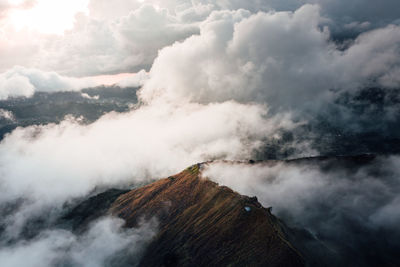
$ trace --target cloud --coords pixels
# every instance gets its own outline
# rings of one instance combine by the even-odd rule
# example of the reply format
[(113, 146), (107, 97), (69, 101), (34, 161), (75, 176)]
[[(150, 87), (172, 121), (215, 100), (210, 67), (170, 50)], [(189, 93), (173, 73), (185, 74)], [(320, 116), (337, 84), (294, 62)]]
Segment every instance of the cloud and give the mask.
[(100, 98), (99, 95), (91, 96), (90, 95), (86, 93), (82, 93), (81, 96), (84, 98), (91, 100), (98, 100)]
[[(252, 1), (230, 0), (198, 0), (194, 1), (188, 0), (146, 0), (146, 3), (152, 4), (167, 9), (172, 13), (185, 13), (192, 9), (204, 9), (206, 6), (208, 10), (232, 10), (245, 9), (254, 13), (273, 10), (282, 11), (293, 11), (305, 4), (317, 4), (321, 6), (323, 14), (331, 18), (339, 23), (347, 23), (355, 21), (364, 22), (370, 20), (384, 25), (398, 18), (396, 11), (400, 4), (395, 0), (384, 0), (378, 3), (372, 0), (356, 0), (351, 2), (340, 0), (335, 1), (325, 0), (258, 0)], [(137, 9), (143, 1), (127, 0), (121, 0), (117, 1), (113, 4), (103, 0), (91, 1), (89, 7), (94, 17), (107, 18), (116, 18), (126, 15), (131, 10)], [(191, 18), (196, 18), (195, 14), (190, 12), (193, 16)]]
[(3, 109), (0, 109), (0, 121), (1, 119), (13, 122), (15, 122), (15, 117), (13, 113), (11, 111)]
[(54, 69), (61, 73), (71, 75), (94, 75), (107, 73), (134, 72), (150, 67), (159, 49), (197, 33), (199, 28), (194, 25), (180, 23), (174, 16), (170, 15), (166, 9), (157, 9), (151, 5), (145, 5), (116, 20), (97, 20), (83, 15), (77, 18), (76, 27), (71, 31), (67, 32), (64, 36), (47, 40), (46, 45), (51, 48), (44, 50), (37, 56), (41, 58), (45, 55), (53, 60), (43, 62), (40, 66), (45, 69)]
[(35, 92), (48, 92), (48, 93), (64, 91), (78, 91), (82, 89), (102, 85), (117, 85), (121, 87), (141, 87), (148, 78), (148, 74), (143, 70), (137, 73), (130, 73), (111, 75), (92, 76), (80, 78), (70, 77), (61, 75), (55, 72), (47, 72), (32, 68), (28, 68), (17, 66), (3, 73), (0, 73), (0, 100), (5, 100), (11, 97), (32, 97)]
[(390, 25), (383, 28), (364, 33), (357, 38), (354, 43), (348, 50), (344, 51), (343, 55), (337, 59), (339, 68), (341, 69), (344, 82), (361, 86), (365, 83), (371, 83), (371, 79), (374, 83), (372, 84), (386, 88), (398, 88), (400, 85), (399, 80), (395, 77), (399, 70), (400, 63), (399, 59), (400, 37), (400, 26)]
[(339, 23), (347, 21), (348, 22), (356, 21), (363, 22), (367, 21), (376, 24), (376, 26), (384, 26), (388, 24), (397, 19), (398, 19), (398, 15), (395, 10), (400, 7), (398, 1), (394, 0), (384, 0), (379, 3), (375, 1), (371, 0), (355, 0), (350, 3), (347, 1), (341, 0), (337, 1), (321, 0), (312, 0), (306, 2), (312, 3), (316, 3), (322, 6), (323, 13), (335, 20)]
[(176, 41), (184, 39), (199, 32), (198, 27), (195, 25), (181, 23), (177, 18), (169, 14), (169, 12), (165, 9), (157, 9), (151, 5), (144, 5), (132, 12), (127, 16), (122, 18), (117, 24), (115, 31), (118, 35), (118, 38), (123, 49), (127, 49), (129, 53), (128, 57), (134, 57), (134, 61), (139, 60), (142, 62), (127, 63), (130, 65), (145, 65), (149, 66), (157, 55), (158, 50), (165, 46), (172, 44)]
[(9, 8), (9, 4), (8, 1), (3, 0), (1, 1), (0, 2), (0, 18), (2, 18), (4, 14), (4, 12), (5, 14), (8, 8)]
[(22, 0), (16, 1), (4, 0), (0, 0), (0, 24), (2, 19), (8, 15), (8, 12), (12, 11), (14, 9), (24, 9), (31, 8), (36, 2), (36, 0)]
[(141, 5), (140, 1), (132, 0), (117, 0), (110, 4), (110, 1), (102, 0), (90, 0), (88, 7), (90, 11), (90, 17), (99, 20), (110, 20), (117, 19), (121, 17), (126, 16), (132, 11), (138, 9)]
[[(325, 33), (320, 31), (317, 27), (319, 19), (318, 8), (314, 6), (305, 6), (294, 14), (286, 12), (276, 13), (260, 13), (253, 15), (245, 11), (228, 11), (214, 12), (201, 26), (201, 35), (192, 37), (182, 42), (162, 50), (154, 63), (150, 73), (150, 79), (141, 93), (143, 99), (151, 99), (153, 94), (158, 95), (157, 90), (165, 90), (165, 97), (204, 102), (234, 100), (245, 102), (251, 101), (276, 103), (283, 104), (287, 98), (293, 97), (287, 91), (297, 90), (296, 102), (303, 91), (308, 90), (318, 93), (319, 86), (326, 78), (323, 69), (317, 69), (320, 65), (329, 64), (328, 58), (313, 55), (313, 53), (320, 54), (330, 54), (325, 42), (327, 38)], [(315, 70), (315, 76), (308, 78), (313, 80), (313, 87), (309, 88), (311, 83), (308, 79), (307, 74)], [(300, 77), (300, 71), (305, 73)], [(194, 66), (191, 62), (197, 62)]]
[(147, 244), (156, 233), (157, 227), (155, 222), (144, 223), (137, 228), (129, 229), (122, 228), (124, 222), (120, 219), (109, 217), (105, 217), (93, 223), (85, 233), (78, 235), (67, 230), (47, 230), (41, 233), (39, 237), (28, 241), (20, 241), (15, 244), (5, 247), (0, 247), (0, 260), (4, 266), (15, 266), (13, 267), (26, 266), (28, 262), (30, 266), (53, 266), (57, 265), (80, 266), (126, 266), (128, 259), (131, 263), (138, 264), (142, 252), (145, 248)]
[(83, 79), (73, 78), (62, 76), (54, 72), (45, 72), (35, 69), (30, 69), (22, 67), (15, 67), (12, 69), (0, 74), (0, 99), (6, 99), (9, 97), (16, 97), (21, 96), (28, 97), (32, 96), (36, 92), (47, 92), (66, 91), (77, 90), (96, 85), (93, 81)]
[(343, 26), (348, 23), (354, 22), (363, 23), (371, 23), (373, 27), (381, 27), (391, 23), (399, 18), (398, 14), (396, 11), (400, 6), (398, 1), (394, 0), (384, 0), (379, 2), (379, 3), (373, 0), (355, 0), (350, 3), (344, 0), (338, 0), (334, 1), (328, 0), (280, 0), (252, 1), (245, 2), (237, 0), (219, 0), (215, 1), (207, 1), (215, 3), (223, 9), (229, 9), (234, 10), (240, 8), (242, 8), (257, 12), (261, 10), (262, 11), (274, 10), (279, 11), (294, 11), (302, 6), (306, 4), (316, 4), (320, 6), (323, 16), (329, 17), (331, 20), (332, 26), (338, 30), (343, 30)]
[(116, 83), (118, 86), (125, 87), (141, 87), (144, 85), (148, 78), (148, 73), (143, 70), (142, 70), (137, 73), (131, 76), (123, 78)]
[(200, 26), (201, 34), (161, 50), (150, 71), (150, 78), (140, 93), (141, 98), (148, 101), (160, 95), (172, 101), (182, 101), (207, 102), (233, 100), (244, 102), (268, 103), (271, 108), (301, 109), (306, 106), (323, 105), (327, 102), (332, 102), (337, 97), (333, 91), (354, 91), (364, 87), (375, 86), (395, 88), (400, 85), (396, 77), (399, 67), (399, 49), (400, 27), (392, 25), (361, 34), (347, 50), (342, 51), (331, 42), (328, 29), (319, 26), (326, 19), (320, 15), (318, 5), (305, 5), (294, 12), (276, 12), (251, 14), (245, 11), (225, 11), (213, 12)]
[[(322, 17), (327, 18), (322, 21), (315, 21), (314, 15), (310, 17), (311, 27), (326, 25), (334, 34), (330, 37), (353, 38), (365, 31), (385, 26), (396, 21), (398, 17), (395, 11), (398, 4), (396, 0), (386, 0), (377, 7), (375, 2), (370, 0), (363, 0), (353, 1), (351, 5), (344, 1), (327, 1), (323, 0), (295, 1), (291, 0), (283, 1), (255, 1), (247, 2), (232, 0), (206, 0), (198, 1), (180, 0), (163, 1), (153, 0), (144, 2), (131, 0), (119, 1), (115, 2), (99, 1), (89, 1), (88, 12), (75, 14), (73, 27), (62, 35), (50, 35), (26, 29), (18, 30), (9, 22), (2, 26), (2, 43), (0, 47), (0, 54), (3, 60), (0, 65), (0, 70), (5, 71), (16, 65), (55, 71), (64, 75), (82, 76), (124, 72), (136, 72), (144, 68), (149, 70), (160, 49), (199, 33), (199, 24), (208, 20), (209, 15), (213, 12), (248, 10), (252, 15), (261, 12), (267, 12), (275, 10), (293, 12), (301, 8), (305, 4), (319, 4), (321, 11)], [(259, 27), (261, 33), (260, 37), (271, 34), (263, 32), (263, 28)], [(282, 24), (291, 21), (280, 20)]]
[[(65, 31), (63, 35), (49, 35), (27, 29), (19, 31), (10, 23), (4, 26), (4, 30), (0, 36), (5, 40), (0, 47), (0, 53), (4, 58), (0, 70), (5, 71), (15, 65), (21, 65), (25, 67), (56, 71), (62, 75), (75, 76), (89, 76), (103, 74), (113, 74), (123, 72), (136, 72), (144, 68), (149, 69), (159, 49), (198, 33), (198, 26), (191, 23), (183, 23), (166, 9), (159, 8), (148, 4), (144, 4), (135, 9), (129, 11), (126, 15), (113, 19), (103, 19), (89, 16), (83, 13), (76, 14), (74, 27), (70, 30)], [(15, 56), (10, 56), (17, 48), (19, 52)]]

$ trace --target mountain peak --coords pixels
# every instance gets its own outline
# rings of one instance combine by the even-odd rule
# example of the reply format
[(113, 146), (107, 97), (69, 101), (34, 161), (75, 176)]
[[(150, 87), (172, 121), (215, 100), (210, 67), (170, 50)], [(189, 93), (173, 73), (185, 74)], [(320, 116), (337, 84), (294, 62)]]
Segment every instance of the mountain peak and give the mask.
[(196, 164), (177, 174), (121, 195), (112, 205), (111, 210), (113, 214), (125, 219), (127, 227), (135, 227), (142, 218), (148, 219), (155, 218), (159, 221), (159, 233), (146, 250), (140, 266), (202, 266), (206, 265), (237, 266), (304, 266), (304, 260), (297, 250), (287, 240), (279, 220), (258, 202), (256, 197), (249, 197), (241, 195), (227, 187), (221, 186), (201, 176), (201, 170), (202, 164)]

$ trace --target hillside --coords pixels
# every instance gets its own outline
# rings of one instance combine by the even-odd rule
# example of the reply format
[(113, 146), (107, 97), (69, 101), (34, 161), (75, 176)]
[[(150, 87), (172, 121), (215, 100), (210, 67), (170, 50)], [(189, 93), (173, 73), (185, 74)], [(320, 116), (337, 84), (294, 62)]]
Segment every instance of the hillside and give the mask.
[(140, 266), (282, 266), (305, 266), (304, 260), (297, 250), (288, 242), (284, 234), (283, 225), (265, 208), (255, 198), (240, 195), (227, 187), (219, 186), (215, 183), (200, 176), (201, 165), (197, 164), (178, 174), (134, 190), (120, 196), (111, 206), (111, 213), (126, 220), (127, 227), (135, 227), (143, 217), (147, 219), (155, 217), (159, 220), (159, 233), (147, 249), (141, 261)]

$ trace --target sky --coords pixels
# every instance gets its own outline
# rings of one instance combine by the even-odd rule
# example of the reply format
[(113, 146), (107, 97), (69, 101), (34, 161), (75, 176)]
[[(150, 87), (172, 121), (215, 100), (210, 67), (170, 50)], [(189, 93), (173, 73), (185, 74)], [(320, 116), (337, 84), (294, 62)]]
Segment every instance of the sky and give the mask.
[[(7, 216), (5, 222), (12, 222), (6, 230), (9, 240), (17, 240), (13, 247), (0, 247), (0, 259), (12, 255), (15, 260), (28, 249), (49, 253), (49, 244), (58, 240), (61, 247), (71, 245), (69, 260), (80, 262), (78, 248), (87, 242), (70, 233), (48, 232), (42, 238), (26, 243), (18, 241), (23, 227), (36, 214), (40, 214), (49, 207), (57, 213), (64, 203), (87, 195), (98, 187), (106, 188), (143, 182), (171, 175), (195, 163), (217, 159), (232, 160), (265, 159), (272, 155), (283, 159), (328, 154), (324, 147), (333, 144), (338, 154), (382, 153), (386, 140), (396, 143), (400, 136), (399, 102), (400, 76), (400, 6), (399, 0), (259, 0), (253, 1), (219, 0), (0, 0), (0, 101), (30, 98), (36, 93), (79, 92), (85, 88), (114, 85), (123, 88), (137, 87), (138, 104), (125, 113), (110, 112), (90, 124), (83, 124), (79, 118), (68, 117), (57, 123), (19, 127), (7, 135), (0, 143), (0, 203), (13, 203), (21, 198), (25, 200), (15, 212)], [(143, 244), (156, 230), (156, 226), (144, 226), (137, 241)], [(10, 121), (15, 120), (15, 113), (0, 108), (0, 117)], [(95, 232), (101, 227), (108, 229), (111, 218), (105, 218), (93, 226)], [(101, 266), (105, 259), (99, 259), (92, 266)], [(398, 222), (398, 216), (388, 219), (383, 215), (385, 220)], [(109, 233), (117, 240), (122, 237), (118, 233)], [(332, 188), (332, 194), (338, 195), (340, 190)], [(248, 190), (239, 183), (238, 190)], [(399, 200), (390, 198), (396, 207)], [(55, 253), (53, 260), (59, 260), (59, 254)], [(329, 179), (338, 176), (330, 173)]]

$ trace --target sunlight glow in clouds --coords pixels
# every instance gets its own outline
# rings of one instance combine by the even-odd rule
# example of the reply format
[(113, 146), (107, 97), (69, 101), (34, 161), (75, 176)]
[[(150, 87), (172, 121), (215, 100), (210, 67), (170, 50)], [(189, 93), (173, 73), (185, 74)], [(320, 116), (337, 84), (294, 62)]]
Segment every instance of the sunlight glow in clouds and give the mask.
[(8, 0), (8, 3), (12, 5), (19, 5), (24, 3), (26, 1), (22, 0)]
[[(29, 29), (37, 31), (41, 33), (50, 34), (63, 34), (64, 31), (72, 28), (74, 23), (74, 17), (78, 12), (88, 13), (88, 0), (72, 0), (68, 1), (52, 0), (38, 0), (31, 8), (25, 9), (16, 9), (10, 12), (9, 17), (11, 24), (19, 30), (25, 29)], [(21, 3), (21, 1), (14, 1), (14, 0), (9, 3), (16, 5)]]

